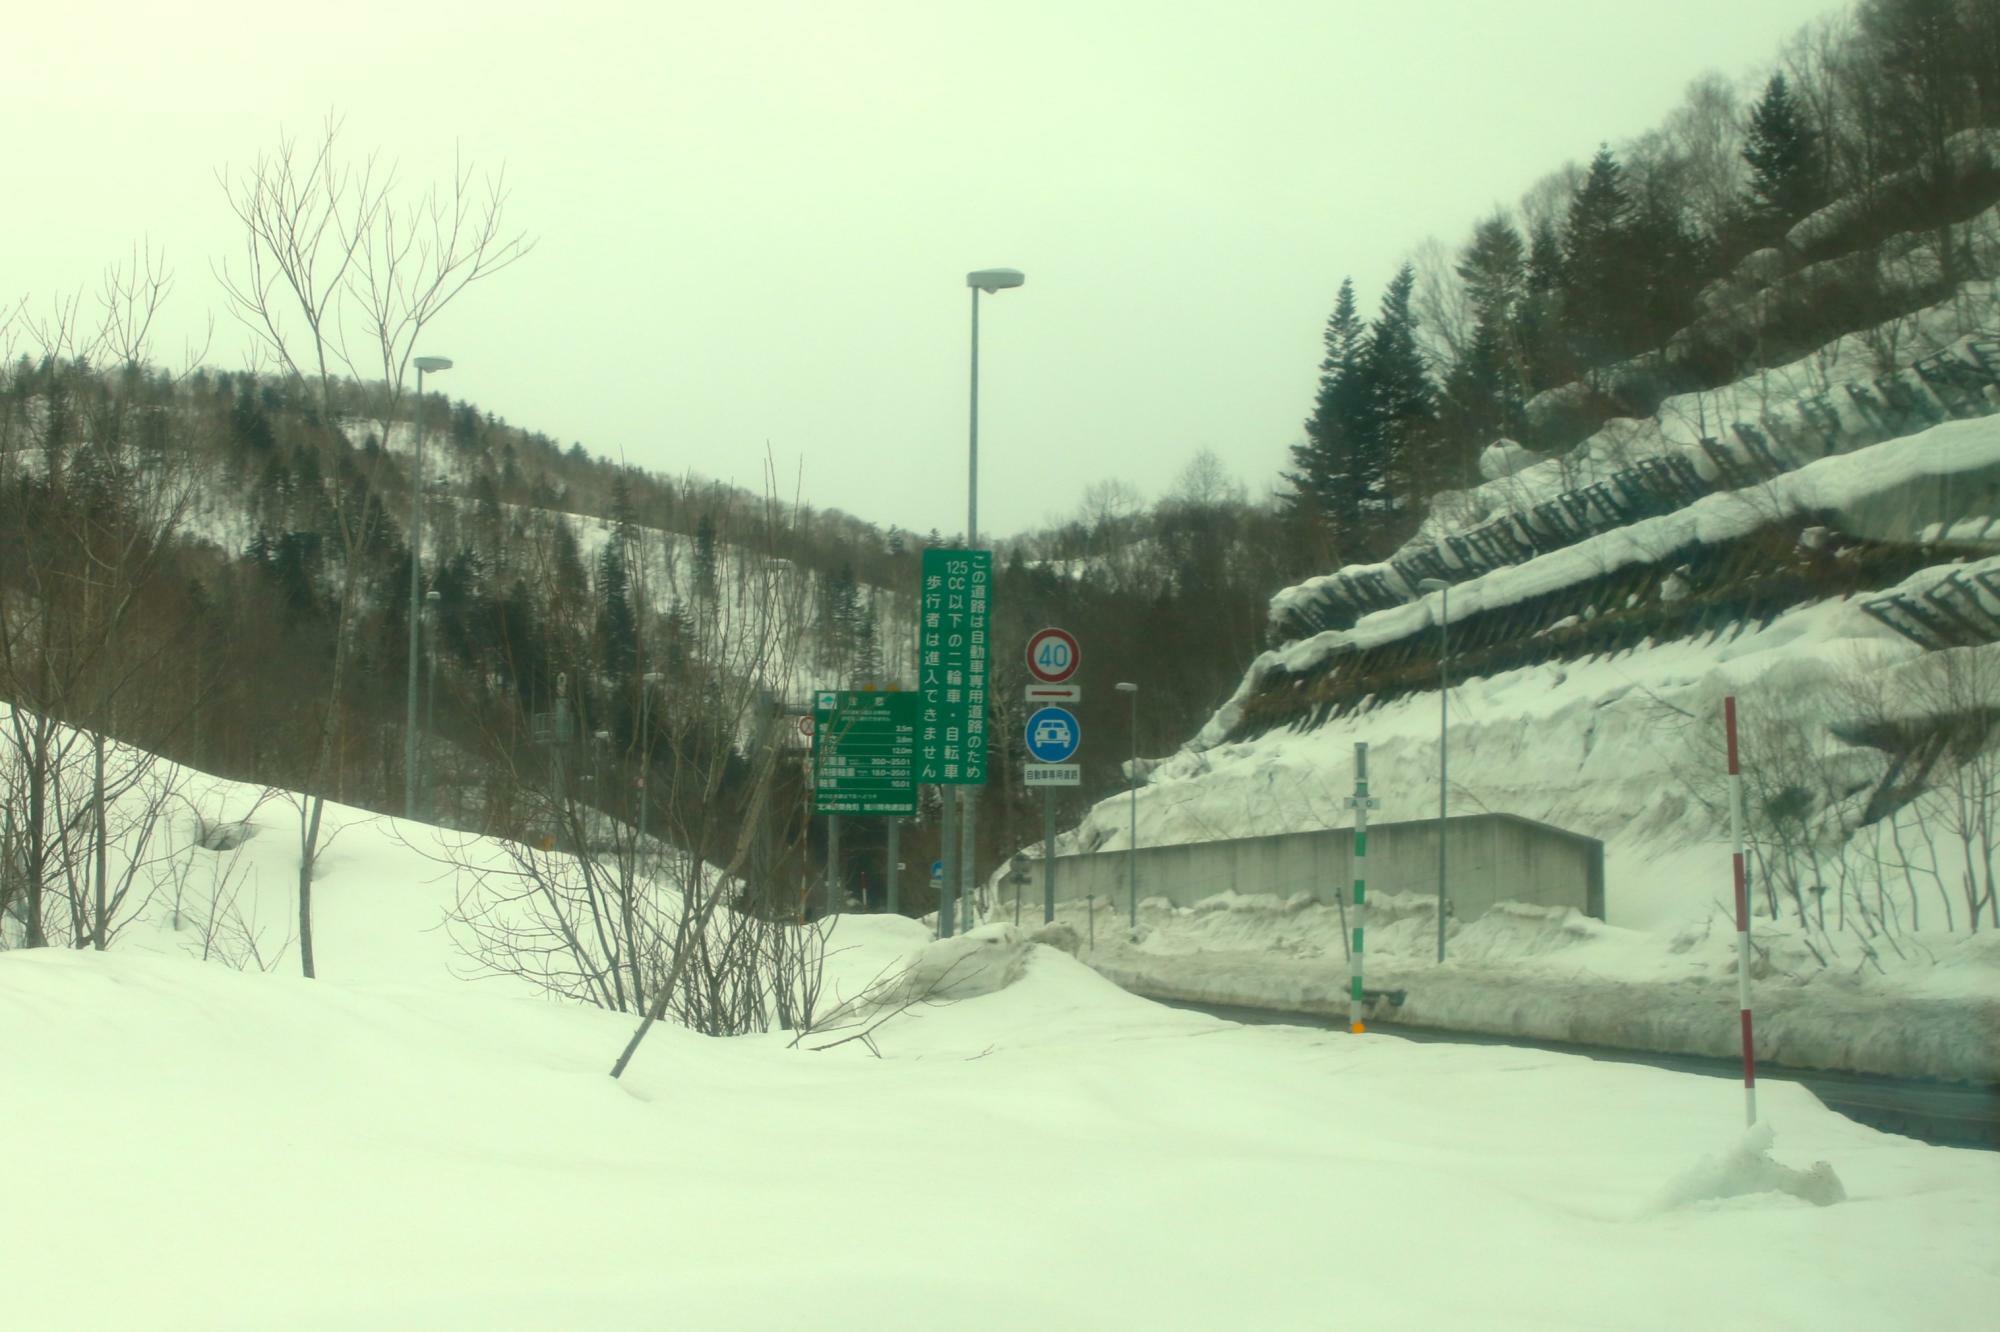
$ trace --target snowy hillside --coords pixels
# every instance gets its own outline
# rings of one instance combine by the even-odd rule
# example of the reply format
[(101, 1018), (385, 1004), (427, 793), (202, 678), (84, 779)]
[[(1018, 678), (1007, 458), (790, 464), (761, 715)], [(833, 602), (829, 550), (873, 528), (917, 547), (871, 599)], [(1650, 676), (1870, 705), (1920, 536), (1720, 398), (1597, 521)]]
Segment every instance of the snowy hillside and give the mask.
[[(1405, 1019), (1470, 1029), (1718, 1053), (1733, 1039), (1732, 895), (1720, 715), (1724, 695), (1740, 699), (1752, 772), (1758, 1005), (1788, 1015), (1759, 1028), (1767, 1059), (1991, 1080), (2000, 1076), (2000, 952), (1966, 935), (1992, 867), (1965, 815), (1946, 815), (1947, 794), (1906, 785), (1893, 737), (1991, 715), (1984, 682), (2000, 679), (1999, 597), (1989, 585), (2000, 459), (1994, 284), (1981, 282), (1885, 331), (1843, 338), (1800, 362), (1715, 392), (1669, 400), (1651, 420), (1612, 422), (1560, 460), (1498, 448), (1485, 486), (1438, 500), (1428, 525), (1394, 561), (1314, 578), (1273, 598), (1273, 622), (1296, 636), (1253, 662), (1235, 694), (1179, 753), (1141, 763), (1137, 840), (1141, 846), (1349, 826), (1355, 743), (1369, 744), (1370, 788), (1384, 822), (1437, 816), (1440, 733), (1437, 653), (1448, 594), (1417, 591), (1419, 573), (1450, 581), (1449, 807), (1453, 813), (1498, 811), (1543, 821), (1605, 841), (1607, 925), (1529, 917), (1457, 925), (1445, 967), (1434, 961), (1435, 905), (1405, 902), (1368, 946), (1373, 978), (1410, 992)], [(1108, 973), (1211, 999), (1330, 1009), (1344, 989), (1346, 922), (1294, 896), (1326, 885), (1271, 883), (1258, 898), (1181, 911), (1151, 903), (1137, 948), (1115, 931), (1101, 960)], [(1800, 566), (1841, 567), (1850, 595), (1788, 593), (1749, 614), (1712, 578), (1705, 620), (1679, 615), (1687, 562), (1729, 548), (1739, 569), (1758, 560), (1749, 540), (1780, 532)], [(1100, 803), (1065, 839), (1067, 849), (1113, 852), (1131, 842), (1123, 795)], [(1467, 541), (1503, 525), (1519, 537), (1555, 511), (1571, 514), (1546, 549)], [(1594, 616), (1619, 613), (1641, 627), (1610, 646), (1565, 651)], [(1900, 581), (1870, 584), (1842, 551), (1869, 545), (1896, 550)], [(1660, 512), (1637, 502), (1666, 472), (1643, 469), (1677, 457), (1692, 483)], [(1531, 664), (1484, 670), (1463, 646), (1469, 622), (1492, 654)], [(1902, 370), (1871, 375), (1890, 332)], [(1702, 626), (1648, 635), (1644, 624)], [(1770, 830), (1780, 806), (1797, 828)]]

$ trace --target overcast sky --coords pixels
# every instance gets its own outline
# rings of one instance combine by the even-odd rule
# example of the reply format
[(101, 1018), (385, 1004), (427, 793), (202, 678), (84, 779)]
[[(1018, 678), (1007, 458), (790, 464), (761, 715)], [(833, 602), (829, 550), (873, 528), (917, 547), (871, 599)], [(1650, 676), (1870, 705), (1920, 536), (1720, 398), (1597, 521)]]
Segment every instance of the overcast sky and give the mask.
[[(221, 300), (209, 266), (241, 243), (215, 177), (337, 109), (354, 152), (382, 147), (413, 186), (448, 168), (453, 147), (508, 175), (512, 218), (540, 239), (528, 260), (463, 295), (419, 350), (458, 362), (435, 386), (523, 426), (647, 468), (759, 485), (767, 441), (787, 490), (887, 526), (962, 531), (965, 517), (969, 268), (1017, 266), (1028, 285), (982, 300), (981, 529), (1004, 535), (1072, 512), (1089, 482), (1119, 477), (1155, 498), (1201, 448), (1213, 449), (1256, 495), (1270, 490), (1311, 404), (1323, 325), (1342, 275), (1353, 274), (1367, 310), (1406, 253), (1431, 234), (1456, 247), (1476, 218), (1562, 164), (1655, 126), (1704, 69), (1741, 77), (1767, 66), (1784, 36), (1838, 0), (1233, 0), (1229, 3), (730, 2), (554, 3), (108, 4), (87, 0), (12, 12), (0, 45), (0, 122), (8, 126), (0, 207), (0, 296), (46, 298), (85, 285), (143, 235), (166, 248), (180, 279), (162, 352)], [(223, 318), (208, 363), (244, 365), (246, 337)]]

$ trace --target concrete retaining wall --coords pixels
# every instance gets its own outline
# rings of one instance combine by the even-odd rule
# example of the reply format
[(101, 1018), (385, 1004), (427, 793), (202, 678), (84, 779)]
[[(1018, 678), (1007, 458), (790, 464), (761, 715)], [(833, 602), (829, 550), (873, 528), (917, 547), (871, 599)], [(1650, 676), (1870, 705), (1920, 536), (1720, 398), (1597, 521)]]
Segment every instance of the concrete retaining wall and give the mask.
[[(1604, 919), (1604, 853), (1601, 841), (1513, 815), (1481, 814), (1447, 819), (1447, 893), (1456, 919), (1474, 920), (1499, 900), (1571, 908)], [(1163, 897), (1182, 907), (1224, 891), (1287, 897), (1304, 891), (1329, 904), (1351, 898), (1353, 885), (1352, 828), (1139, 848), (1136, 859), (1139, 898)], [(1437, 892), (1437, 820), (1370, 824), (1367, 877), (1369, 892)], [(1124, 903), (1128, 889), (1128, 852), (1110, 851), (1056, 858), (1056, 897), (1062, 901), (1093, 896)], [(1023, 897), (1033, 900), (1040, 896), (1042, 869), (1032, 861)]]

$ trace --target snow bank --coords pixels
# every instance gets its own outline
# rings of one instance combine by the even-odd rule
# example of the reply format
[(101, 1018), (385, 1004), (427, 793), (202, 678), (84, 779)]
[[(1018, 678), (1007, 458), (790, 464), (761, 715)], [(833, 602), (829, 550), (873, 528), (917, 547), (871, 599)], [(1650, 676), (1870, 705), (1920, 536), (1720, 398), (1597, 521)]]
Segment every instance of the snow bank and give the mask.
[[(1649, 1204), (1740, 1117), (1740, 1094), (1727, 1082), (1551, 1054), (1238, 1026), (1124, 997), (1062, 955), (1042, 948), (1006, 989), (898, 1018), (875, 1058), (858, 1042), (816, 1055), (774, 1036), (713, 1041), (661, 1026), (620, 1083), (604, 1075), (630, 1020), (582, 1008), (395, 987), (240, 974), (179, 959), (46, 951), (0, 954), (0, 1052), (9, 1128), (34, 1150), (14, 1154), (0, 1226), (9, 1325), (49, 1332), (218, 1329), (297, 1328), (555, 1329), (660, 1325), (874, 1329), (946, 1322), (966, 1328), (1072, 1325), (1087, 1320), (1160, 1328), (1323, 1327), (1334, 1320), (1417, 1327), (1678, 1329), (1714, 1321), (1719, 1289), (1743, 1326), (1975, 1326), (2000, 1296), (1989, 1240), (2000, 1226), (2000, 1156), (1917, 1145), (1846, 1122), (1791, 1085), (1765, 1088), (1763, 1109), (1798, 1158), (1834, 1161), (1860, 1206), (1812, 1208), (1770, 1191), (1661, 1211)], [(1328, 1265), (1326, 1237), (1342, 1216), (1359, 1219), (1367, 1261)], [(861, 924), (857, 953), (894, 951), (908, 933)], [(970, 1228), (977, 1262), (935, 1262)], [(1739, 1166), (1685, 1195), (1742, 1183)], [(1422, 1235), (1420, 1262), (1396, 1241)]]
[[(1368, 903), (1366, 981), (1371, 990), (1401, 993), (1401, 1003), (1375, 1009), (1379, 1018), (1444, 1030), (1727, 1058), (1738, 1051), (1736, 968), (1733, 926), (1692, 927), (1671, 938), (1612, 926), (1568, 911), (1506, 903), (1469, 924), (1448, 922), (1447, 963), (1435, 964), (1435, 899), (1379, 893)], [(1752, 990), (1759, 1058), (1793, 1067), (2000, 1083), (2000, 940), (1936, 933), (1905, 940), (1905, 955), (1867, 964), (1848, 942), (1833, 969), (1821, 968), (1810, 949), (1828, 945), (1794, 928), (1759, 925)], [(1119, 908), (1101, 908), (1087, 962), (1121, 985), (1147, 995), (1342, 1017), (1348, 1012), (1347, 913), (1308, 899), (1229, 894), (1186, 908), (1142, 900), (1139, 942), (1132, 943)], [(1090, 934), (1087, 904), (1062, 903), (1057, 920)]]

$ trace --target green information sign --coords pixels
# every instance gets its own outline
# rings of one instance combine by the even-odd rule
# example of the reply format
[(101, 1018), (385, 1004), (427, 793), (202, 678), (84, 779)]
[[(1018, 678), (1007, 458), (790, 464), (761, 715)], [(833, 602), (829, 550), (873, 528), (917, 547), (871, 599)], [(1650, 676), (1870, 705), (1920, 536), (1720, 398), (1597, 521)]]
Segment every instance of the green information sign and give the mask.
[(813, 768), (814, 807), (817, 814), (912, 815), (916, 812), (916, 756), (921, 700), (917, 694), (822, 690), (814, 693)]
[(987, 695), (992, 554), (987, 550), (931, 549), (923, 551), (918, 627), (920, 716), (917, 781), (927, 784), (984, 785), (987, 778)]

